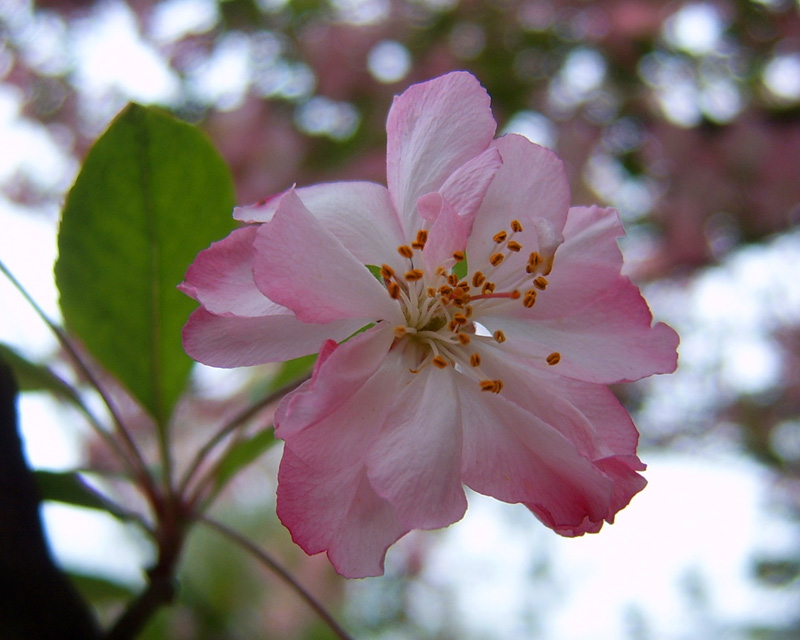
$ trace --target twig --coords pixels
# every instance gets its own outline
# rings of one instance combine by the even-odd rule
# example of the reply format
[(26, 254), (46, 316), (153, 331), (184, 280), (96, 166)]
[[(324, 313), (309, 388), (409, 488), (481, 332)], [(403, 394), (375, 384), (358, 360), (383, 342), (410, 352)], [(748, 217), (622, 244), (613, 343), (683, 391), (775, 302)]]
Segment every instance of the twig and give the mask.
[[(62, 347), (71, 357), (79, 372), (85, 377), (98, 393), (109, 411), (117, 433), (127, 447), (129, 455), (124, 458), (139, 481), (155, 507), (159, 499), (143, 458), (110, 398), (100, 384), (98, 380), (70, 342), (63, 330), (50, 319), (27, 291), (5, 265), (0, 260), (0, 270), (20, 293), (55, 336)], [(120, 452), (119, 447), (115, 446), (115, 451)]]
[(353, 640), (352, 636), (347, 633), (324, 607), (301, 585), (297, 582), (291, 574), (264, 551), (240, 533), (213, 519), (203, 515), (195, 515), (196, 519), (223, 535), (250, 553), (267, 568), (284, 580), (317, 614), (320, 618), (333, 632), (341, 640)]
[[(219, 430), (197, 453), (185, 472), (178, 489), (178, 495), (185, 495), (186, 490), (207, 457), (220, 442), (266, 407), (298, 387), (310, 377), (305, 376), (266, 396), (241, 412)], [(204, 479), (199, 482), (200, 488), (195, 493), (192, 500), (187, 502), (192, 505), (199, 496), (199, 492), (206, 483)]]

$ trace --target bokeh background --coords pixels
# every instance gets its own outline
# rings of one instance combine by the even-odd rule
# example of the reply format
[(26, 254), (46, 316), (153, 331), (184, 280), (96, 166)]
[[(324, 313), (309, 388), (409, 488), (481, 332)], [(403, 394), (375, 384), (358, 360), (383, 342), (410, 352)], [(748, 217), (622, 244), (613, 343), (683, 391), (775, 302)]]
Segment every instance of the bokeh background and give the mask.
[[(554, 149), (566, 162), (575, 204), (599, 203), (618, 207), (629, 234), (621, 243), (630, 276), (642, 286), (658, 319), (671, 323), (682, 336), (678, 373), (615, 389), (636, 417), (650, 486), (600, 535), (562, 541), (522, 509), (472, 496), (466, 520), (444, 531), (412, 534), (391, 550), (385, 577), (348, 582), (335, 576), (324, 558), (305, 558), (274, 517), (275, 450), (242, 476), (218, 503), (217, 514), (253, 536), (329, 606), (357, 638), (392, 639), (800, 639), (800, 2), (793, 0), (656, 1), (652, 0), (328, 0), (0, 0), (0, 256), (53, 317), (59, 318), (52, 272), (58, 211), (89, 146), (128, 101), (160, 105), (205, 129), (234, 172), (239, 203), (247, 204), (291, 186), (341, 179), (385, 180), (385, 118), (393, 96), (411, 84), (456, 68), (471, 70), (489, 91), (498, 125)], [(183, 567), (179, 602), (149, 625), (146, 638), (328, 638), (330, 634), (285, 586), (211, 534), (196, 533)], [(132, 531), (99, 516), (48, 504), (44, 511), (56, 555), (107, 620), (138, 587), (151, 552)], [(46, 397), (28, 393), (20, 403), (29, 459), (37, 468), (103, 467), (102, 453), (75, 415)], [(219, 372), (197, 368), (193, 425), (177, 436), (191, 442), (208, 422), (243, 404), (269, 370)], [(58, 349), (5, 281), (0, 284), (0, 339), (35, 359), (59, 362)]]

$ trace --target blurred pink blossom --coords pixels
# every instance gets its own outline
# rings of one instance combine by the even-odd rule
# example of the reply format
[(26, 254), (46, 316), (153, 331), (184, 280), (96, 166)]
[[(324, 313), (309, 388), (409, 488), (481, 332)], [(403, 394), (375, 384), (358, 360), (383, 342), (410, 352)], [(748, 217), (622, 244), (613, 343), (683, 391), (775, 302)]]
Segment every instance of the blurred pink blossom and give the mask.
[(215, 367), (245, 366), (320, 352), (311, 380), (283, 399), (276, 413), (276, 434), (286, 442), (279, 473), (278, 514), (298, 544), (310, 554), (326, 551), (336, 570), (347, 578), (380, 575), (387, 548), (411, 529), (438, 529), (461, 519), (467, 507), (464, 486), (507, 502), (524, 504), (545, 524), (566, 537), (600, 530), (645, 485), (636, 451), (638, 434), (628, 414), (606, 385), (675, 370), (678, 335), (664, 324), (653, 325), (650, 311), (635, 285), (620, 274), (622, 259), (616, 239), (624, 234), (614, 209), (570, 207), (570, 194), (562, 162), (551, 152), (515, 134), (494, 139), (496, 126), (486, 92), (470, 73), (456, 72), (413, 86), (395, 99), (388, 117), (387, 184), (340, 182), (290, 189), (259, 204), (237, 209), (235, 216), (247, 224), (199, 255), (180, 288), (201, 303), (184, 328), (184, 347), (193, 358)]

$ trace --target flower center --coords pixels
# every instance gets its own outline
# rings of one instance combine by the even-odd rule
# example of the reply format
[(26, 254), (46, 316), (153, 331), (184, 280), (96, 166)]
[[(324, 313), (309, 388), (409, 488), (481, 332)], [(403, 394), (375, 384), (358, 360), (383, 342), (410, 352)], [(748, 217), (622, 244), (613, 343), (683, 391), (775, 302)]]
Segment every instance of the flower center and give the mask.
[[(503, 380), (489, 378), (481, 369), (481, 349), (491, 344), (503, 344), (506, 340), (506, 334), (499, 329), (491, 333), (475, 320), (489, 311), (495, 317), (504, 305), (520, 304), (528, 309), (534, 307), (538, 295), (548, 287), (547, 276), (552, 269), (555, 246), (529, 253), (525, 262), (521, 263), (523, 246), (516, 238), (523, 229), (519, 220), (511, 220), (509, 230), (503, 229), (493, 235), (494, 248), (484, 259), (475, 261), (481, 268), (467, 272), (465, 252), (456, 251), (448, 261), (431, 272), (421, 267), (425, 263), (420, 254), (425, 247), (428, 233), (424, 229), (418, 231), (414, 243), (398, 246), (398, 252), (407, 262), (407, 269), (400, 275), (386, 263), (380, 267), (380, 275), (389, 294), (402, 308), (405, 324), (395, 326), (395, 344), (412, 350), (416, 365), (410, 372), (417, 373), (429, 363), (442, 370), (453, 365), (458, 371), (478, 380), (481, 390), (498, 393), (503, 389)], [(555, 366), (562, 358), (557, 351), (546, 357), (547, 364)], [(520, 263), (510, 268), (512, 261)]]

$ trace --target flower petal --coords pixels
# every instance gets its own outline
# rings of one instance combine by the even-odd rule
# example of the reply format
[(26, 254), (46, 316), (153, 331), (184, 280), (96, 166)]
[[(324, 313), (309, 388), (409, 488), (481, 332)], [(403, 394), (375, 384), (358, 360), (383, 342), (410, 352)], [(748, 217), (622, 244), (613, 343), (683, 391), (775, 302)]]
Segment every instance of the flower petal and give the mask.
[(448, 267), (455, 262), (453, 255), (455, 251), (464, 251), (468, 235), (468, 227), (466, 221), (457, 214), (455, 210), (441, 194), (434, 192), (421, 197), (418, 203), (419, 210), (423, 218), (434, 221), (428, 232), (427, 240), (423, 252), (426, 267), (432, 274), (438, 266)]
[(209, 248), (200, 252), (188, 270), (184, 281), (178, 288), (182, 291), (202, 304), (205, 309), (214, 314), (230, 314), (246, 317), (253, 317), (285, 312), (284, 308), (268, 299), (256, 286), (253, 278), (252, 267), (254, 252), (253, 242), (258, 228), (254, 226), (248, 226), (233, 231), (228, 237), (212, 244)]
[(387, 417), (382, 432), (371, 448), (367, 460), (370, 481), (378, 494), (392, 503), (401, 522), (410, 528), (429, 529), (445, 527), (462, 518), (467, 508), (467, 504), (460, 476), (461, 444), (461, 414), (456, 400), (455, 375), (454, 369), (439, 370), (429, 365), (413, 377), (410, 383), (397, 390), (392, 413)]
[(317, 352), (325, 340), (342, 340), (360, 328), (362, 321), (350, 319), (339, 320), (323, 325), (302, 323), (289, 311), (258, 317), (218, 316), (201, 307), (192, 313), (183, 329), (183, 345), (188, 355), (199, 362), (210, 366), (227, 368), (282, 361)]
[(549, 367), (544, 371), (531, 365), (529, 358), (505, 351), (496, 345), (481, 349), (481, 369), (490, 378), (503, 380), (503, 397), (520, 406), (557, 430), (572, 443), (585, 458), (592, 461), (618, 455), (628, 455), (635, 456), (639, 435), (628, 412), (607, 386), (568, 378), (558, 375), (558, 368)]
[(235, 208), (234, 218), (248, 222), (267, 222), (271, 220), (284, 196), (292, 191), (320, 223), (329, 231), (363, 264), (379, 265), (395, 259), (397, 247), (405, 242), (400, 220), (394, 209), (387, 188), (374, 182), (353, 182), (326, 183), (284, 191), (255, 205)]
[(473, 381), (465, 377), (458, 382), (464, 429), (464, 452), (462, 464), (462, 478), (467, 485), (476, 491), (510, 503), (523, 503), (537, 513), (547, 525), (556, 530), (581, 527), (586, 520), (593, 523), (602, 522), (608, 515), (613, 490), (611, 481), (576, 449), (564, 436), (534, 415), (499, 395), (482, 392)]
[(403, 320), (399, 305), (391, 299), (385, 289), (341, 242), (310, 213), (294, 192), (289, 192), (282, 199), (272, 220), (260, 226), (255, 242), (254, 276), (257, 286), (272, 300), (289, 308), (304, 322), (323, 323), (344, 318), (362, 318), (366, 322), (384, 318), (400, 324)]
[(622, 258), (616, 240), (623, 232), (615, 210), (594, 208), (572, 208), (565, 232), (565, 242), (558, 250), (553, 271), (548, 277), (547, 289), (539, 294), (534, 308), (527, 309), (520, 305), (504, 305), (502, 314), (480, 316), (480, 320), (491, 332), (501, 328), (508, 338), (502, 347), (510, 353), (523, 354), (544, 369), (549, 368), (544, 359), (551, 353), (558, 352), (561, 360), (556, 366), (560, 375), (604, 384), (636, 380), (649, 375), (674, 371), (677, 365), (678, 336), (672, 329), (661, 323), (652, 326), (652, 315), (638, 288), (626, 277), (621, 275)]
[(393, 405), (395, 384), (403, 378), (403, 369), (395, 353), (388, 354), (394, 337), (391, 328), (380, 326), (357, 335), (341, 345), (328, 343), (323, 347), (311, 380), (284, 398), (276, 411), (276, 436), (285, 440), (292, 450), (306, 462), (318, 468), (339, 469), (347, 467), (365, 458), (373, 440), (377, 437), (383, 424)]
[(496, 148), (490, 147), (480, 154), (457, 169), (448, 178), (440, 190), (441, 194), (453, 207), (460, 217), (464, 219), (467, 224), (467, 230), (471, 230), (474, 218), (497, 171), (502, 164), (502, 157)]
[[(559, 239), (566, 220), (570, 202), (570, 191), (563, 162), (551, 151), (515, 134), (509, 134), (494, 141), (493, 146), (500, 152), (503, 164), (497, 171), (475, 218), (473, 230), (467, 249), (470, 262), (480, 268), (496, 250), (493, 238), (498, 231), (508, 230), (511, 220), (518, 220), (524, 229), (515, 239), (521, 243), (526, 252), (547, 250), (554, 238)], [(545, 227), (552, 230), (548, 238), (542, 238), (540, 229)]]
[(432, 80), (412, 86), (394, 100), (387, 120), (387, 181), (390, 194), (403, 223), (407, 238), (411, 237), (419, 227), (416, 205), (420, 196), (440, 189), (455, 170), (485, 150), (492, 140), (496, 125), (491, 113), (489, 96), (471, 73), (453, 72)]
[(283, 453), (278, 476), (277, 513), (281, 521), (289, 530), (294, 541), (310, 555), (325, 551), (338, 573), (349, 578), (357, 578), (382, 575), (384, 571), (384, 558), (388, 547), (410, 530), (398, 520), (390, 503), (376, 494), (366, 476), (366, 467), (357, 464), (335, 472), (321, 471), (307, 464), (286, 447)]

